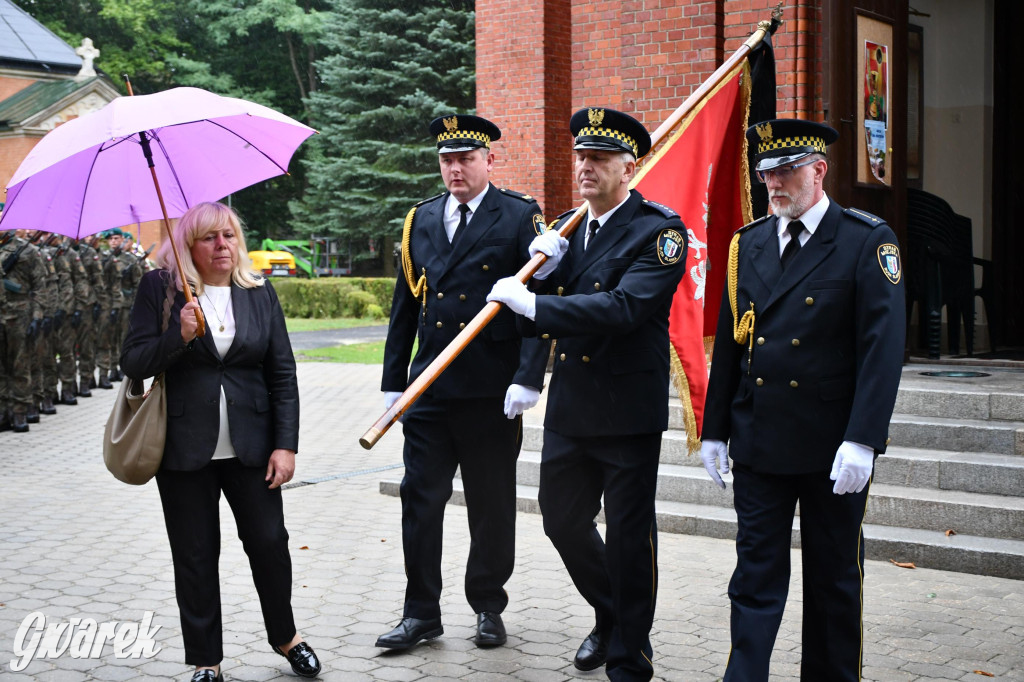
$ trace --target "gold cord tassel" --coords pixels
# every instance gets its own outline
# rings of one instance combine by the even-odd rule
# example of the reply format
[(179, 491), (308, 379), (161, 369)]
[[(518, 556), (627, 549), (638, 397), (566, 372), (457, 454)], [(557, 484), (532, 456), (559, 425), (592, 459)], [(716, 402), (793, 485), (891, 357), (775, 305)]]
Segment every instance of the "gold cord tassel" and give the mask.
[(736, 233), (730, 243), (728, 263), (728, 291), (730, 304), (734, 322), (734, 339), (738, 344), (742, 344), (749, 338), (752, 346), (755, 319), (754, 302), (750, 302), (750, 309), (743, 314), (742, 318), (738, 318), (737, 290), (738, 272), (738, 257), (740, 233)]
[(425, 267), (418, 279), (414, 284), (414, 267), (412, 261), (410, 246), (411, 234), (411, 229), (416, 207), (414, 206), (408, 213), (403, 226), (402, 245), (402, 263), (403, 273), (406, 279), (408, 285), (414, 297), (421, 298), (424, 306), (426, 305), (427, 283), (426, 272)]

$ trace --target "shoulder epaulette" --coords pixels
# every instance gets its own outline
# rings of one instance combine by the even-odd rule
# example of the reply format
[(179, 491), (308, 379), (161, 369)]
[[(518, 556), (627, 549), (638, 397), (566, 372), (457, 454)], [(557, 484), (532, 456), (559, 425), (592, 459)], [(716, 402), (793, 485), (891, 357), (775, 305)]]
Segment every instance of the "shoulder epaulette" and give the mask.
[(423, 200), (413, 206), (417, 208), (423, 205), (443, 197), (447, 193), (442, 193)]
[(643, 198), (643, 204), (657, 210), (665, 216), (670, 218), (678, 216), (678, 213), (666, 206)]
[(764, 222), (773, 216), (770, 214), (764, 216), (745, 225), (736, 230), (735, 234), (740, 234)]
[(531, 195), (518, 192), (517, 191), (505, 188), (501, 188), (500, 191), (502, 194), (520, 199), (528, 202), (532, 202), (536, 199)]
[(871, 226), (874, 227), (885, 223), (885, 220), (869, 213), (852, 208), (847, 208), (842, 212), (849, 217), (854, 218)]

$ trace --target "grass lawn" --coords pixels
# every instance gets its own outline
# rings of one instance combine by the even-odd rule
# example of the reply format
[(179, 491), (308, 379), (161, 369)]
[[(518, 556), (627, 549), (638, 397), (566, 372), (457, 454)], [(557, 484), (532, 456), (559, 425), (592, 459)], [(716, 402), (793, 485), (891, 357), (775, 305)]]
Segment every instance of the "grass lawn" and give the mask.
[(370, 343), (355, 344), (315, 349), (296, 351), (295, 355), (296, 361), (349, 363), (362, 364), (382, 364), (385, 341), (379, 341)]
[(286, 325), (289, 332), (312, 331), (353, 328), (353, 327), (384, 326), (388, 324), (387, 320), (368, 318), (336, 318), (318, 319), (296, 318), (286, 318)]

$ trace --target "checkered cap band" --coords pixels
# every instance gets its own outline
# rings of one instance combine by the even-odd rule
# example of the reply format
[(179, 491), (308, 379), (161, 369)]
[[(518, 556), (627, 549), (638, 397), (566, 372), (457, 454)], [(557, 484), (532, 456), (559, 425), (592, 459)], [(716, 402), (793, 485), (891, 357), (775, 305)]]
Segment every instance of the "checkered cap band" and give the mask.
[(772, 150), (809, 147), (821, 153), (826, 153), (826, 145), (823, 137), (811, 136), (798, 136), (792, 137), (774, 139), (770, 141), (763, 141), (758, 144), (758, 154), (764, 153)]
[(437, 140), (438, 144), (452, 140), (474, 140), (478, 142), (483, 143), (484, 147), (489, 148), (491, 137), (481, 132), (462, 130), (457, 130), (450, 132), (445, 132), (438, 135)]
[(633, 149), (634, 156), (638, 156), (638, 146), (635, 139), (618, 131), (606, 128), (584, 127), (577, 133), (577, 137), (593, 136), (600, 137), (608, 137), (623, 142)]

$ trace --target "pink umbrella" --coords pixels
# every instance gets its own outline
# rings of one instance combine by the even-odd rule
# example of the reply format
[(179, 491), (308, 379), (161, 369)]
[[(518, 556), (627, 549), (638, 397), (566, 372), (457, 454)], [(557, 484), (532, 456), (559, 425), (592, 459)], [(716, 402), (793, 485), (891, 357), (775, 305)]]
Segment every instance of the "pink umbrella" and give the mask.
[[(118, 98), (96, 112), (60, 125), (43, 137), (18, 168), (7, 187), (6, 204), (0, 218), (0, 230), (43, 230), (78, 238), (116, 227), (162, 218), (180, 217), (191, 206), (204, 201), (216, 201), (231, 193), (271, 177), (284, 174), (295, 150), (315, 130), (271, 109), (245, 100), (223, 97), (198, 88), (177, 88), (154, 94)], [(186, 286), (186, 298), (192, 299)]]

